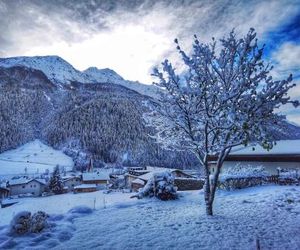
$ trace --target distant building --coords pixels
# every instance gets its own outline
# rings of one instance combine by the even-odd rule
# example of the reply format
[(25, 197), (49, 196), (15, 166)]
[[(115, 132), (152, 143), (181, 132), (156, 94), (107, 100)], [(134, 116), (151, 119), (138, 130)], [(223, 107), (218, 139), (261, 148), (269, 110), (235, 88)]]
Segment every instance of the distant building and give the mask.
[[(221, 169), (221, 174), (230, 168), (234, 166), (239, 165), (243, 167), (257, 167), (261, 166), (271, 175), (277, 175), (280, 169), (293, 170), (299, 171), (300, 175), (300, 140), (282, 140), (277, 142), (277, 143), (272, 149), (268, 151), (259, 146), (260, 145), (254, 146), (243, 147), (241, 146), (233, 148), (229, 156), (225, 158), (225, 160)], [(210, 171), (213, 173), (216, 171), (216, 167), (213, 161), (217, 158), (211, 157)]]
[(81, 178), (78, 176), (64, 176), (66, 177), (62, 177), (62, 180), (64, 187), (68, 188), (68, 191), (73, 191), (75, 186), (77, 186), (81, 184), (82, 182)]
[(79, 193), (92, 192), (97, 191), (97, 185), (95, 184), (82, 184), (74, 187), (74, 191), (75, 193)]
[(44, 179), (36, 179), (21, 177), (23, 178), (11, 179), (8, 183), (8, 187), (10, 191), (9, 194), (11, 196), (15, 195), (19, 195), (30, 194), (34, 196), (41, 196), (41, 194), (45, 191), (46, 183)]
[(90, 173), (90, 172), (82, 174), (82, 183), (85, 184), (95, 184), (97, 187), (97, 189), (105, 189), (109, 183), (110, 178), (109, 173), (105, 171), (99, 171), (101, 170), (94, 172)]
[[(202, 188), (204, 183), (200, 180), (191, 175), (186, 173), (182, 170), (156, 167), (148, 167), (142, 171), (148, 172), (147, 173), (140, 175), (140, 171), (132, 172), (125, 175), (125, 181), (126, 187), (132, 189), (130, 190), (136, 191), (140, 188), (144, 187), (148, 181), (152, 178), (155, 173), (168, 172), (169, 172), (173, 175), (174, 179), (174, 183), (177, 187), (179, 191), (186, 190), (198, 190)], [(136, 173), (136, 175), (135, 175), (131, 173)]]

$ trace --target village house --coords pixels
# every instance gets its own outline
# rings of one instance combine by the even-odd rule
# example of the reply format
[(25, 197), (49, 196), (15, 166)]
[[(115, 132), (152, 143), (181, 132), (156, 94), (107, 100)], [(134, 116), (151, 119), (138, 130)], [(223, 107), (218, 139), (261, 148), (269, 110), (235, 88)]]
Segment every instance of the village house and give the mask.
[(11, 196), (18, 195), (22, 195), (29, 194), (33, 196), (40, 196), (44, 192), (46, 187), (46, 183), (44, 179), (38, 179), (23, 177), (15, 179), (11, 179), (8, 183), (8, 187), (10, 191), (9, 194)]
[(109, 183), (110, 177), (108, 172), (106, 171), (101, 171), (99, 170), (95, 172), (91, 172), (83, 173), (82, 176), (82, 183), (85, 184), (95, 184), (97, 187), (97, 189), (105, 189)]
[[(289, 170), (295, 170), (295, 173), (300, 175), (300, 140), (282, 140), (277, 142), (277, 143), (272, 149), (268, 151), (264, 149), (258, 145), (254, 146), (242, 147), (241, 146), (233, 148), (231, 153), (225, 160), (221, 169), (221, 175), (228, 169), (232, 167), (237, 165), (247, 167), (258, 167), (262, 166), (269, 175), (276, 175), (280, 174), (280, 171)], [(213, 174), (216, 170), (215, 164), (213, 161), (210, 165), (210, 170)], [(210, 160), (215, 160), (212, 156)]]
[(203, 182), (191, 175), (184, 172), (184, 171), (177, 169), (173, 169), (157, 167), (152, 167), (150, 166), (145, 169), (142, 171), (147, 172), (147, 173), (140, 175), (140, 171), (136, 171), (137, 175), (134, 175), (134, 172), (129, 173), (125, 175), (125, 181), (126, 187), (132, 189), (130, 190), (136, 191), (140, 188), (144, 187), (149, 180), (149, 179), (153, 177), (153, 174), (158, 173), (165, 172), (169, 172), (173, 175), (174, 179), (175, 187), (176, 185), (179, 191), (188, 190), (197, 190), (202, 188), (203, 186)]
[(68, 189), (68, 191), (73, 191), (75, 186), (77, 186), (81, 184), (82, 182), (81, 178), (78, 176), (64, 176), (63, 178), (62, 176), (62, 180), (64, 187)]

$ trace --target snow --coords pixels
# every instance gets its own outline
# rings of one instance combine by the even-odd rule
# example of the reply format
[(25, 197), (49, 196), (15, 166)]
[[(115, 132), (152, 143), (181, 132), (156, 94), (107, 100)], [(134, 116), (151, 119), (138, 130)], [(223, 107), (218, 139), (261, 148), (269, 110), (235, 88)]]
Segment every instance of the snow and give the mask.
[(103, 191), (95, 191), (97, 192), (81, 193), (75, 194), (71, 193), (42, 197), (31, 197), (11, 199), (9, 200), (19, 202), (12, 206), (6, 208), (0, 209), (0, 226), (7, 225), (15, 214), (21, 211), (26, 210), (34, 213), (40, 210), (44, 211), (49, 214), (62, 214), (66, 213), (71, 209), (77, 206), (86, 206), (94, 209), (94, 202), (96, 198), (95, 208), (102, 209), (104, 206), (104, 200), (106, 207), (115, 205), (119, 203), (136, 202), (134, 199), (130, 199), (131, 193), (112, 192), (108, 194), (104, 194)]
[[(282, 154), (300, 154), (300, 140), (279, 140), (281, 141), (277, 141), (276, 145), (269, 151), (263, 148), (259, 145), (252, 145), (245, 147), (238, 146), (238, 147), (233, 148), (230, 154), (231, 155), (252, 155), (261, 154), (265, 155)], [(253, 146), (255, 149), (253, 152)]]
[[(51, 230), (38, 235), (31, 235), (26, 237), (12, 238), (5, 234), (8, 226), (0, 227), (0, 246), (4, 243), (15, 249), (51, 248), (56, 249), (256, 249), (256, 240), (259, 239), (261, 249), (300, 249), (300, 243), (299, 233), (300, 227), (300, 187), (295, 186), (262, 186), (236, 191), (218, 191), (215, 206), (215, 215), (211, 217), (206, 217), (202, 191), (179, 192), (180, 199), (172, 201), (161, 201), (154, 199), (130, 200), (130, 194), (116, 193), (104, 194), (100, 192), (74, 195), (68, 194), (46, 197), (47, 201), (36, 198), (27, 198), (27, 202), (0, 210), (1, 225), (8, 224), (8, 217), (12, 218), (12, 214), (24, 210), (35, 211), (42, 208), (41, 204), (48, 204), (42, 209), (58, 213), (64, 213), (60, 215), (53, 215), (49, 218), (55, 225)], [(70, 211), (68, 202), (72, 196), (76, 197), (75, 208)], [(94, 197), (97, 197), (96, 210), (92, 211)], [(62, 206), (57, 206), (57, 199), (64, 201)], [(102, 201), (105, 197), (107, 207), (105, 209)], [(81, 207), (85, 201), (85, 207)], [(1, 219), (5, 218), (5, 224)], [(34, 206), (33, 201), (37, 201)]]
[(136, 179), (132, 181), (132, 183), (144, 185), (146, 183), (142, 180), (140, 179)]
[(104, 69), (98, 69), (95, 67), (91, 67), (83, 71), (82, 72), (76, 69), (70, 64), (66, 61), (60, 57), (56, 56), (42, 56), (26, 57), (20, 57), (0, 58), (0, 66), (4, 67), (23, 66), (30, 68), (36, 69), (42, 71), (46, 75), (48, 79), (57, 84), (61, 86), (65, 84), (69, 84), (73, 81), (84, 83), (111, 83), (121, 85), (128, 88), (136, 91), (142, 94), (155, 97), (156, 95), (157, 89), (155, 86), (142, 84), (143, 83), (129, 81), (125, 80), (114, 71), (108, 68)]
[(72, 158), (64, 154), (62, 151), (56, 150), (44, 144), (40, 140), (35, 140), (21, 146), (16, 149), (6, 151), (0, 154), (0, 176), (4, 176), (20, 174), (25, 174), (25, 168), (27, 168), (27, 172), (28, 174), (40, 172), (41, 173), (45, 172), (48, 168), (50, 173), (56, 165), (64, 166), (66, 170), (71, 170), (74, 164)]

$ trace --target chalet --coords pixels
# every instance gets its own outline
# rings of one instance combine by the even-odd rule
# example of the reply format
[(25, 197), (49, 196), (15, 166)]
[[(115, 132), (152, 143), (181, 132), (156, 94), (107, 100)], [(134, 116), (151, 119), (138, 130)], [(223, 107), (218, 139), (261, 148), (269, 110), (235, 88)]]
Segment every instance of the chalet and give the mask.
[(83, 173), (82, 176), (82, 183), (85, 184), (95, 184), (97, 187), (97, 189), (101, 189), (106, 188), (109, 182), (110, 178), (109, 173), (105, 171), (95, 171), (97, 172), (93, 172)]
[(41, 194), (45, 191), (46, 183), (44, 179), (38, 179), (23, 177), (15, 179), (11, 179), (8, 183), (8, 187), (10, 191), (9, 194), (10, 196), (17, 195), (21, 195), (30, 194), (33, 196), (41, 196)]
[(77, 186), (81, 184), (82, 182), (81, 178), (78, 176), (64, 176), (66, 177), (62, 177), (62, 181), (64, 186), (65, 187), (69, 190), (67, 191), (73, 191), (75, 186)]
[(153, 174), (158, 173), (165, 172), (169, 172), (173, 175), (175, 184), (177, 187), (179, 191), (186, 190), (197, 190), (202, 188), (203, 186), (203, 182), (193, 176), (188, 174), (181, 170), (177, 169), (162, 168), (154, 167), (147, 167), (147, 169), (148, 173), (141, 175), (137, 175), (137, 176), (129, 174), (125, 175), (126, 182), (125, 182), (127, 187), (135, 191), (136, 191), (140, 188), (144, 187), (149, 180), (149, 179), (153, 177)]
[[(227, 169), (237, 165), (238, 164), (245, 167), (256, 167), (263, 166), (267, 172), (271, 175), (277, 175), (280, 170), (295, 170), (300, 173), (300, 140), (282, 140), (277, 142), (277, 143), (272, 149), (268, 151), (264, 149), (259, 145), (246, 147), (237, 147), (233, 148), (231, 154), (225, 159), (221, 171), (221, 175)], [(210, 168), (212, 174), (216, 171), (214, 163), (212, 161)], [(212, 156), (210, 160), (215, 160)]]
[(74, 193), (78, 193), (93, 192), (97, 191), (97, 185), (95, 184), (80, 184), (82, 185), (75, 186), (74, 189)]

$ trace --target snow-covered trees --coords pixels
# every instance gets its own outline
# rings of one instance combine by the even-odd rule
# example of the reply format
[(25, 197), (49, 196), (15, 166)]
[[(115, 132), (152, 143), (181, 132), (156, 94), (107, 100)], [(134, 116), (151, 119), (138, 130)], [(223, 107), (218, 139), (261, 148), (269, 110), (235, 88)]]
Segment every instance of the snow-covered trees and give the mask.
[(138, 198), (149, 197), (154, 197), (154, 196), (162, 200), (172, 200), (177, 198), (177, 194), (176, 193), (177, 189), (174, 185), (174, 178), (170, 172), (163, 172), (161, 173), (154, 173), (152, 177), (147, 183), (139, 192), (137, 195)]
[(56, 166), (54, 169), (54, 170), (49, 182), (49, 188), (53, 193), (58, 194), (62, 193), (64, 188), (64, 186), (62, 182), (62, 179), (60, 175), (60, 171), (59, 166)]
[[(214, 38), (210, 44), (202, 44), (195, 35), (191, 56), (186, 54), (179, 45), (176, 38), (175, 42), (178, 50), (188, 71), (179, 76), (170, 62), (166, 59), (162, 64), (162, 72), (155, 68), (154, 75), (160, 80), (156, 84), (161, 90), (160, 97), (154, 102), (152, 110), (144, 117), (147, 123), (157, 129), (156, 139), (169, 148), (186, 149), (194, 153), (204, 167), (205, 177), (205, 197), (206, 209), (208, 216), (213, 214), (212, 208), (220, 170), (224, 160), (229, 153), (232, 147), (239, 145), (246, 145), (250, 142), (257, 142), (267, 149), (271, 149), (275, 141), (275, 137), (270, 132), (270, 127), (279, 125), (286, 117), (275, 112), (280, 106), (289, 103), (299, 106), (297, 101), (291, 101), (287, 94), (288, 90), (293, 87), (291, 75), (286, 80), (274, 81), (270, 75), (271, 66), (262, 60), (263, 48), (258, 47), (255, 30), (251, 29), (244, 38), (237, 38), (234, 30), (226, 37), (220, 40), (220, 47)], [(216, 160), (216, 171), (210, 177), (209, 160), (213, 155)]]

